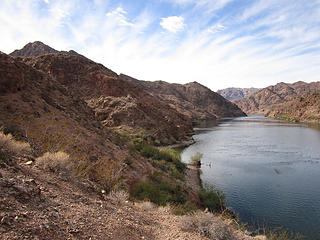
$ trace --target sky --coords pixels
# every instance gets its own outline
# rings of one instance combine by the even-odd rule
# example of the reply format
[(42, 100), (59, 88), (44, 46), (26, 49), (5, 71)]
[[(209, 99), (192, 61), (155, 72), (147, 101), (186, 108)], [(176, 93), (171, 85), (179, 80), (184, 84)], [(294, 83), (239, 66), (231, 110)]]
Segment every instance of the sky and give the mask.
[(320, 81), (320, 0), (121, 0), (0, 0), (0, 51), (8, 54), (16, 49), (20, 49), (29, 42), (40, 41), (58, 50), (74, 50), (118, 73), (123, 73), (142, 80), (161, 80), (178, 83), (184, 83), (196, 81), (214, 90), (230, 87), (264, 87), (281, 82), (292, 83), (298, 81)]

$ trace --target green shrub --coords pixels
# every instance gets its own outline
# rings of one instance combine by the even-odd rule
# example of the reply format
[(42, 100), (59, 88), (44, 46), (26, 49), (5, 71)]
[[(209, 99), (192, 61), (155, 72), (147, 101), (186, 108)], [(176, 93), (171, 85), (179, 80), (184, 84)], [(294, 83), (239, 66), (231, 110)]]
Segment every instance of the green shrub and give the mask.
[(150, 158), (154, 160), (154, 166), (158, 167), (162, 170), (166, 172), (169, 171), (171, 176), (172, 176), (178, 179), (183, 180), (184, 178), (184, 172), (186, 168), (186, 164), (182, 162), (181, 163), (181, 159), (180, 152), (176, 150), (172, 149), (162, 149), (160, 150), (140, 140), (135, 139), (132, 143), (136, 151), (140, 152), (141, 155), (145, 157)]
[(223, 194), (221, 190), (217, 190), (214, 186), (207, 183), (199, 192), (199, 197), (204, 207), (208, 209), (211, 212), (216, 212), (223, 211), (224, 208), (225, 210), (226, 200), (225, 195)]
[(164, 178), (160, 172), (156, 172), (156, 173), (149, 175), (148, 179), (144, 181), (139, 182), (133, 191), (132, 196), (140, 200), (148, 200), (158, 205), (164, 206), (168, 203), (180, 204), (184, 204), (186, 201), (186, 195), (181, 186), (170, 183), (166, 180)]

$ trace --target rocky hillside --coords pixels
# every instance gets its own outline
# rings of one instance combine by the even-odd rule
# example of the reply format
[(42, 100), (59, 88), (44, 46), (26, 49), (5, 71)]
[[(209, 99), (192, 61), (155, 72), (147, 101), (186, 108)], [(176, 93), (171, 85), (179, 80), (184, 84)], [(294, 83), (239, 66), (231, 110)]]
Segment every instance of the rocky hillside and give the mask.
[[(121, 79), (112, 71), (82, 56), (59, 52), (29, 57), (13, 57), (0, 52), (0, 233), (1, 239), (171, 239), (217, 239), (251, 239), (217, 216), (201, 212), (193, 217), (181, 217), (172, 215), (170, 211), (183, 212), (202, 208), (203, 204), (198, 194), (185, 180), (184, 175), (189, 172), (172, 150), (165, 149), (159, 150), (147, 144), (156, 142), (171, 143), (188, 138), (186, 135), (192, 128), (190, 119), (138, 87)], [(133, 198), (142, 200), (148, 199), (161, 205), (172, 204), (172, 208), (158, 208), (149, 202), (138, 204), (127, 201), (129, 194)]]
[(236, 101), (250, 96), (260, 90), (259, 88), (235, 88), (231, 87), (233, 88), (228, 88), (220, 90), (219, 90), (216, 92), (225, 98), (230, 101)]
[(273, 109), (275, 105), (285, 103), (290, 101), (296, 98), (312, 92), (319, 91), (320, 89), (320, 82), (306, 83), (301, 81), (292, 84), (280, 83), (260, 90), (251, 96), (235, 102), (243, 111), (249, 114), (256, 113), (262, 113), (264, 114), (268, 112)]
[[(167, 104), (162, 102), (136, 86), (125, 81), (119, 78), (117, 74), (100, 64), (94, 62), (80, 55), (66, 53), (56, 52), (33, 57), (20, 56), (17, 60), (26, 64), (57, 80), (62, 85), (65, 87), (67, 94), (84, 103), (93, 111), (95, 119), (101, 122), (103, 126), (110, 128), (116, 131), (142, 135), (146, 137), (151, 144), (155, 141), (165, 144), (169, 144), (185, 140), (189, 140), (192, 129), (191, 120), (173, 109)], [(33, 44), (28, 44), (19, 53), (28, 52)], [(43, 43), (39, 45), (36, 41), (34, 44), (41, 46), (40, 50), (34, 52), (39, 53), (44, 49), (47, 49)]]
[(154, 81), (156, 82), (138, 80), (128, 76), (121, 74), (120, 78), (141, 88), (163, 102), (168, 104), (179, 112), (193, 119), (193, 121), (202, 120), (215, 119), (225, 117), (245, 116), (245, 114), (234, 104), (223, 98), (223, 97), (204, 86), (196, 82), (188, 83), (183, 85), (181, 84), (172, 84), (162, 81)]
[(274, 118), (297, 122), (301, 121), (304, 122), (309, 122), (320, 123), (320, 91), (314, 92), (301, 96), (294, 98), (294, 99), (284, 103), (273, 106), (271, 110), (266, 113), (267, 116)]
[(2, 240), (38, 239), (43, 240), (50, 239), (65, 240), (63, 239), (130, 240), (144, 239), (149, 240), (165, 240), (170, 239), (181, 240), (186, 239), (195, 240), (199, 239), (208, 240), (212, 239), (223, 240), (241, 239), (246, 240), (266, 240), (266, 237), (250, 237), (235, 229), (235, 225), (219, 216), (209, 213), (198, 211), (191, 216), (175, 216), (170, 212), (175, 208), (165, 207), (158, 207), (150, 202), (128, 202), (128, 194), (123, 190), (113, 191), (107, 194), (97, 187), (94, 182), (73, 176), (68, 169), (57, 168), (45, 169), (37, 163), (38, 159), (34, 161), (31, 149), (28, 143), (19, 142), (4, 134), (0, 133), (0, 235)]

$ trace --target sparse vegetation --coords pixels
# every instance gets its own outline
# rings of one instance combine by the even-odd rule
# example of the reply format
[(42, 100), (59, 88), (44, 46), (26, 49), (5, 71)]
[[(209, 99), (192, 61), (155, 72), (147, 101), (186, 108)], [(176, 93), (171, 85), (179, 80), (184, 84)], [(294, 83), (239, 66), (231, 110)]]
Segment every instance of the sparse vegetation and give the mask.
[(169, 203), (178, 204), (182, 204), (186, 203), (187, 198), (186, 194), (181, 186), (175, 183), (171, 183), (165, 178), (161, 172), (156, 172), (149, 175), (147, 180), (139, 182), (135, 187), (132, 193), (132, 196), (140, 200), (148, 200), (158, 205), (164, 206)]
[(10, 134), (16, 138), (16, 139), (20, 140), (23, 136), (23, 132), (17, 124), (11, 123), (13, 124), (11, 124), (7, 126), (3, 127), (3, 133), (7, 135)]
[(266, 234), (268, 239), (269, 240), (302, 240), (306, 239), (306, 236), (302, 235), (303, 234), (291, 232), (281, 227), (271, 231), (270, 231)]
[(150, 158), (154, 161), (154, 165), (162, 170), (170, 173), (170, 175), (178, 179), (183, 180), (184, 178), (184, 172), (186, 168), (186, 164), (184, 164), (181, 160), (180, 152), (178, 150), (165, 148), (167, 149), (160, 149), (160, 150), (144, 142), (143, 140), (139, 139), (134, 139), (132, 142), (132, 148), (136, 151), (138, 151), (141, 155), (145, 157)]
[(191, 158), (191, 164), (196, 166), (200, 166), (201, 164), (201, 160), (203, 156), (203, 154), (199, 152), (198, 152), (193, 156)]
[(68, 154), (64, 152), (58, 151), (60, 152), (56, 152), (52, 153), (51, 152), (47, 152), (42, 156), (37, 158), (36, 161), (36, 165), (44, 169), (49, 170), (53, 172), (59, 172), (64, 171), (70, 169), (71, 165), (70, 158)]
[(128, 200), (129, 196), (129, 193), (126, 191), (122, 189), (115, 189), (109, 192), (108, 197), (114, 201), (119, 204), (120, 203), (122, 203)]
[(215, 188), (212, 184), (206, 183), (205, 183), (203, 188), (199, 191), (199, 196), (202, 203), (204, 207), (208, 209), (211, 212), (221, 212), (225, 209), (226, 205), (226, 200), (225, 196), (222, 191)]
[(9, 157), (12, 156), (24, 154), (27, 154), (31, 152), (31, 149), (29, 144), (25, 142), (21, 142), (14, 140), (13, 136), (10, 134), (5, 134), (2, 132), (0, 132), (0, 150), (1, 154), (0, 157), (3, 158)]
[(197, 232), (213, 240), (231, 240), (238, 239), (234, 235), (232, 230), (230, 226), (225, 223), (220, 219), (212, 214), (208, 213), (201, 212), (197, 212), (197, 213), (191, 216), (186, 216), (181, 227), (183, 231), (193, 232)]
[(289, 114), (283, 114), (275, 116), (275, 117), (279, 119), (288, 121), (293, 122), (299, 122), (299, 119)]
[(181, 216), (184, 215), (188, 215), (192, 214), (197, 210), (197, 206), (193, 203), (189, 202), (184, 203), (186, 204), (179, 204), (173, 205), (171, 206), (171, 210), (173, 214)]
[(92, 161), (88, 158), (85, 158), (77, 164), (76, 171), (76, 175), (83, 176), (81, 177), (86, 177), (91, 180), (98, 183), (102, 188), (109, 192), (121, 186), (121, 174), (124, 168), (123, 164), (110, 159), (107, 157), (103, 157)]

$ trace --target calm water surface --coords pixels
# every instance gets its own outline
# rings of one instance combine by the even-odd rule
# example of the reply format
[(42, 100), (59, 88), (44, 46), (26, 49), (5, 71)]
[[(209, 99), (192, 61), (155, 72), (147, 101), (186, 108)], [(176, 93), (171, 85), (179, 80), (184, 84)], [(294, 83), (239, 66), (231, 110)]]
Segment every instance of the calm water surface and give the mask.
[(215, 126), (195, 129), (199, 132), (194, 137), (196, 143), (183, 151), (182, 160), (187, 163), (196, 152), (203, 153), (202, 164), (202, 180), (213, 184), (224, 191), (227, 197), (228, 205), (240, 216), (243, 221), (253, 224), (254, 222), (265, 223), (269, 226), (283, 226), (291, 230), (300, 232), (309, 237), (306, 239), (320, 239), (320, 130), (297, 124), (293, 124), (269, 119), (262, 116), (250, 116), (246, 118), (238, 118), (224, 121)]

